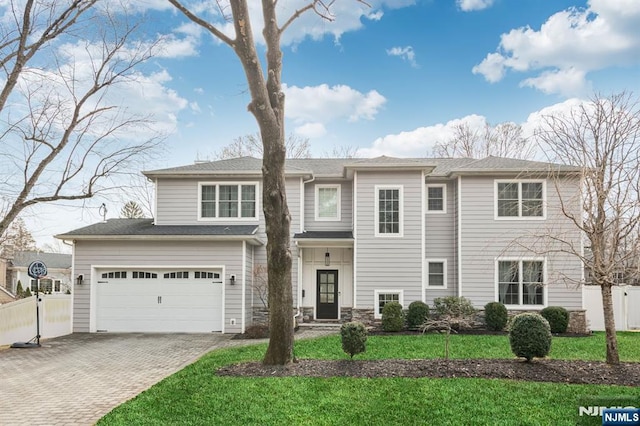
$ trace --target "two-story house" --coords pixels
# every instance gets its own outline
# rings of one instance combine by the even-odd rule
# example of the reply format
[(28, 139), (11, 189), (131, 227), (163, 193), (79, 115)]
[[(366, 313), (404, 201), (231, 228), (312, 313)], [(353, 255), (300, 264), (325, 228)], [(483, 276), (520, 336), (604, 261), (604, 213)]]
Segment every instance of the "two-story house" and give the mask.
[[(398, 301), (405, 307), (419, 299), (431, 305), (434, 298), (450, 295), (468, 297), (479, 310), (490, 301), (501, 301), (512, 311), (534, 311), (550, 305), (560, 305), (572, 312), (573, 330), (585, 329), (581, 287), (583, 269), (580, 260), (565, 253), (557, 244), (580, 244), (580, 232), (562, 213), (561, 208), (579, 210), (580, 177), (578, 168), (537, 162), (490, 157), (483, 159), (404, 159), (382, 157), (371, 159), (291, 159), (286, 164), (286, 193), (291, 216), (291, 250), (294, 260), (292, 277), (294, 297), (293, 313), (298, 321), (359, 319), (369, 322), (379, 319), (385, 302)], [(254, 312), (263, 307), (255, 271), (266, 264), (266, 241), (261, 192), (261, 159), (246, 157), (143, 172), (156, 183), (155, 219), (112, 219), (56, 236), (73, 243), (74, 307), (74, 331), (242, 332), (255, 321)]]

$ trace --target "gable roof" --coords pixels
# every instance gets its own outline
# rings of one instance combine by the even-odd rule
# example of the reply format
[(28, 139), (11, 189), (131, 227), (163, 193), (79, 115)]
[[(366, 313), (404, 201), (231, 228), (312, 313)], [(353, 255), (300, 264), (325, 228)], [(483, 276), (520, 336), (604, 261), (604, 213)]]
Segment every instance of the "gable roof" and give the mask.
[(109, 219), (105, 222), (97, 223), (62, 234), (56, 235), (55, 238), (67, 240), (126, 239), (161, 239), (181, 237), (185, 239), (201, 239), (210, 240), (214, 239), (235, 240), (245, 240), (261, 246), (262, 242), (256, 235), (259, 225), (155, 225), (152, 219), (145, 218), (143, 219)]
[[(427, 171), (430, 176), (448, 177), (459, 174), (469, 174), (537, 172), (580, 172), (579, 167), (527, 160), (523, 160), (490, 156), (482, 159), (464, 158), (401, 158), (385, 156), (363, 159), (351, 158), (328, 158), (286, 159), (285, 174), (291, 176), (305, 176), (346, 178), (349, 170), (376, 170), (421, 169)], [(184, 166), (142, 172), (146, 177), (173, 177), (232, 176), (250, 176), (261, 177), (262, 171), (262, 159), (251, 157), (235, 158), (209, 162), (200, 162)]]
[(54, 253), (50, 253), (35, 251), (16, 251), (11, 260), (11, 265), (14, 267), (28, 267), (30, 263), (36, 260), (40, 260), (50, 269), (66, 269), (71, 268), (72, 260), (72, 255), (68, 254)]

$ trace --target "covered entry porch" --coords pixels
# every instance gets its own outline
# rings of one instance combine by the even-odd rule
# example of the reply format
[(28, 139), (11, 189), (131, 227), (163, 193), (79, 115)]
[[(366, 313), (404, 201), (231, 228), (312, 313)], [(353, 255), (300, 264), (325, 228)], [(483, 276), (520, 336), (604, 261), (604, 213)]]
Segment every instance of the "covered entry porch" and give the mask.
[(293, 236), (298, 249), (299, 304), (303, 322), (318, 321), (340, 322), (351, 319), (351, 311), (353, 304), (353, 238), (351, 232), (306, 232)]

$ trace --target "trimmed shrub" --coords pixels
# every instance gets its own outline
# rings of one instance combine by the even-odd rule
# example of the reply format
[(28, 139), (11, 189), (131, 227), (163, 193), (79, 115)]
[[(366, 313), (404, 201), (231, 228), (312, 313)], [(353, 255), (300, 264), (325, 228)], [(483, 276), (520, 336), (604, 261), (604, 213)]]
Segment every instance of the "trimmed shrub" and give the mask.
[(424, 302), (420, 301), (414, 301), (409, 305), (407, 315), (407, 325), (410, 330), (416, 330), (423, 326), (429, 315), (429, 307)]
[(29, 287), (28, 286), (24, 293), (24, 297), (27, 298), (27, 297), (31, 297), (32, 295), (31, 291)]
[(251, 325), (245, 329), (244, 337), (247, 339), (260, 339), (269, 337), (269, 326), (262, 324), (258, 324), (256, 325)]
[(352, 359), (355, 354), (364, 353), (366, 349), (367, 331), (363, 323), (359, 322), (347, 322), (342, 325), (340, 330), (342, 343), (342, 348), (345, 353), (349, 354)]
[(484, 308), (485, 314), (485, 321), (488, 329), (494, 331), (502, 331), (505, 327), (507, 323), (508, 319), (508, 313), (505, 305), (499, 302), (491, 302), (486, 304)]
[(552, 337), (550, 327), (548, 321), (540, 315), (535, 313), (523, 313), (513, 317), (510, 330), (509, 337), (511, 349), (514, 354), (519, 357), (524, 357), (529, 362), (535, 357), (541, 358), (546, 356), (550, 352)]
[(471, 301), (464, 297), (448, 296), (434, 299), (434, 308), (435, 314), (438, 320), (447, 322), (452, 330), (457, 331), (466, 328), (471, 328), (476, 311)]
[(20, 280), (18, 280), (17, 285), (16, 292), (16, 296), (17, 298), (21, 298), (25, 297), (25, 292), (23, 288), (22, 284)]
[(543, 309), (540, 313), (549, 323), (550, 327), (552, 333), (565, 333), (567, 329), (569, 322), (569, 312), (565, 308), (557, 306), (550, 306)]
[(402, 305), (398, 302), (389, 302), (384, 305), (382, 312), (382, 327), (384, 331), (389, 332), (398, 332), (402, 330), (404, 326), (404, 313), (402, 309)]

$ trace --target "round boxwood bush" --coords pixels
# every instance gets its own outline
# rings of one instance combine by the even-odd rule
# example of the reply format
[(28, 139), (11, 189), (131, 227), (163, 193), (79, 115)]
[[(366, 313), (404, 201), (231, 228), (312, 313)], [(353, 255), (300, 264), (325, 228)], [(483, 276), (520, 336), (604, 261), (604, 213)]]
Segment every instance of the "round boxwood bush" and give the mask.
[(508, 314), (505, 305), (499, 302), (491, 302), (486, 304), (484, 308), (485, 314), (485, 321), (488, 329), (494, 331), (502, 331), (505, 327), (507, 323), (508, 319)]
[(519, 357), (524, 357), (527, 361), (531, 361), (535, 357), (545, 357), (550, 352), (552, 337), (548, 321), (538, 314), (532, 313), (522, 313), (512, 318), (509, 336), (511, 349), (514, 354)]
[(359, 322), (347, 322), (342, 325), (340, 331), (343, 350), (353, 358), (354, 355), (365, 352), (366, 348), (367, 331), (363, 323)]
[(429, 309), (428, 305), (421, 301), (414, 301), (409, 305), (407, 315), (407, 325), (410, 330), (416, 330), (423, 326), (429, 315)]
[(404, 326), (404, 313), (402, 309), (402, 305), (397, 302), (389, 302), (384, 305), (382, 312), (382, 327), (384, 331), (389, 332), (397, 332), (402, 330)]
[(569, 313), (565, 308), (557, 306), (550, 306), (543, 309), (540, 314), (549, 322), (550, 328), (552, 333), (565, 333), (567, 329), (569, 321)]

